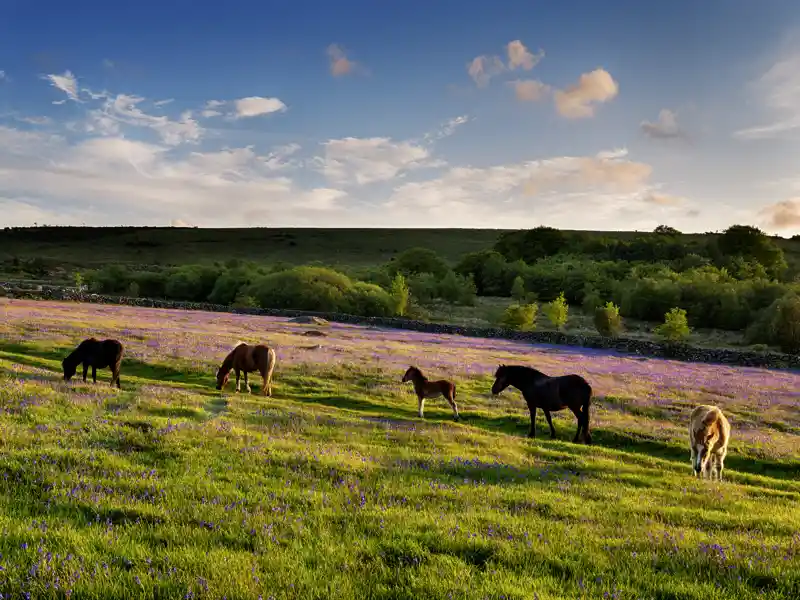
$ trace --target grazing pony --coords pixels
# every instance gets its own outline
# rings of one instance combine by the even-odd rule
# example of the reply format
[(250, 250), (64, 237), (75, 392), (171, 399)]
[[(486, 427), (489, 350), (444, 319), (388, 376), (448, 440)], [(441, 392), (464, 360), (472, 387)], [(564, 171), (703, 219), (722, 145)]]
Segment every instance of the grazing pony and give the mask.
[(728, 420), (718, 407), (709, 405), (700, 405), (695, 408), (690, 415), (689, 430), (689, 440), (692, 466), (695, 478), (699, 475), (712, 478), (716, 467), (717, 480), (721, 480), (724, 460), (726, 456), (730, 435), (730, 425)]
[(62, 361), (62, 365), (64, 381), (69, 381), (75, 374), (79, 364), (83, 364), (83, 381), (86, 382), (89, 367), (91, 367), (93, 383), (97, 383), (96, 374), (97, 369), (109, 368), (111, 372), (111, 387), (116, 382), (117, 387), (121, 390), (120, 377), (121, 362), (123, 353), (123, 345), (116, 339), (107, 339), (99, 341), (93, 337), (84, 340)]
[(441, 395), (446, 399), (452, 408), (454, 413), (454, 418), (457, 422), (459, 419), (458, 409), (455, 401), (456, 391), (455, 385), (452, 381), (443, 380), (429, 381), (423, 374), (420, 369), (414, 366), (409, 366), (402, 379), (404, 383), (409, 381), (413, 382), (414, 390), (418, 398), (418, 413), (420, 418), (424, 418), (423, 414), (425, 398), (434, 398)]
[(512, 386), (520, 390), (529, 408), (531, 421), (528, 437), (535, 438), (535, 423), (537, 407), (542, 409), (549, 425), (551, 438), (556, 436), (550, 412), (569, 408), (575, 415), (578, 422), (578, 428), (572, 441), (577, 442), (581, 433), (586, 444), (591, 444), (592, 440), (589, 428), (589, 409), (592, 393), (592, 387), (582, 376), (574, 374), (552, 377), (530, 367), (519, 365), (500, 365), (495, 373), (495, 381), (491, 390), (493, 396), (499, 395), (507, 387)]
[(261, 344), (251, 346), (243, 342), (239, 342), (224, 359), (216, 375), (216, 390), (222, 390), (228, 381), (231, 369), (235, 370), (236, 378), (236, 392), (240, 392), (240, 374), (244, 372), (244, 381), (248, 393), (251, 393), (251, 388), (248, 382), (248, 373), (258, 371), (263, 378), (262, 395), (267, 396), (272, 396), (271, 380), (276, 360), (275, 350), (265, 345)]

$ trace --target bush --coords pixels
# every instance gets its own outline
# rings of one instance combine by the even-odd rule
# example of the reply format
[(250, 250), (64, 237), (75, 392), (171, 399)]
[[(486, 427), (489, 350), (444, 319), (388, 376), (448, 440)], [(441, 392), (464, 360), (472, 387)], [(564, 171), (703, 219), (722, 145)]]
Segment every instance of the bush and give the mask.
[(521, 305), (519, 304), (512, 304), (506, 308), (501, 318), (501, 325), (509, 329), (526, 331), (535, 329), (538, 310), (538, 305), (534, 303)]
[(468, 306), (474, 306), (477, 292), (474, 282), (471, 276), (466, 277), (459, 275), (452, 271), (449, 271), (436, 287), (436, 296), (450, 303)]
[(404, 277), (401, 273), (397, 273), (391, 284), (390, 293), (393, 303), (394, 314), (398, 316), (404, 316), (408, 308), (410, 297), (410, 291)]
[(612, 302), (608, 302), (603, 306), (599, 306), (595, 308), (594, 317), (594, 324), (599, 334), (604, 336), (611, 337), (618, 335), (622, 328), (622, 322), (619, 311), (619, 307)]
[(232, 308), (258, 308), (258, 303), (254, 297), (246, 295), (240, 294), (234, 298), (231, 304)]
[(563, 292), (561, 292), (557, 298), (545, 305), (544, 312), (551, 324), (559, 330), (563, 328), (567, 321), (569, 308)]
[(774, 301), (772, 305), (760, 312), (758, 317), (748, 329), (745, 336), (746, 341), (751, 344), (756, 343), (767, 344), (779, 347), (785, 353), (800, 353), (800, 295), (794, 292), (789, 292), (782, 297)]
[(355, 282), (344, 274), (322, 267), (301, 266), (261, 276), (240, 293), (254, 297), (262, 307), (324, 312), (338, 312), (356, 314), (364, 316), (392, 316), (394, 308), (394, 303), (389, 293), (379, 286), (363, 282)]
[(199, 266), (193, 265), (180, 267), (171, 271), (168, 276), (165, 288), (165, 295), (168, 299), (201, 302), (206, 301), (213, 290), (220, 273), (218, 269), (210, 266)]
[(140, 289), (139, 285), (136, 281), (132, 281), (129, 286), (128, 291), (128, 296), (131, 297), (136, 298), (140, 296)]
[(229, 305), (234, 302), (241, 290), (252, 283), (258, 276), (256, 272), (248, 268), (237, 266), (219, 275), (215, 282), (213, 287), (208, 296), (208, 301), (217, 304)]
[(692, 330), (689, 328), (685, 309), (675, 307), (665, 314), (665, 321), (654, 329), (654, 333), (668, 341), (673, 342), (681, 341), (687, 339)]
[(514, 278), (511, 290), (511, 297), (519, 303), (523, 303), (527, 296), (524, 279), (519, 275)]

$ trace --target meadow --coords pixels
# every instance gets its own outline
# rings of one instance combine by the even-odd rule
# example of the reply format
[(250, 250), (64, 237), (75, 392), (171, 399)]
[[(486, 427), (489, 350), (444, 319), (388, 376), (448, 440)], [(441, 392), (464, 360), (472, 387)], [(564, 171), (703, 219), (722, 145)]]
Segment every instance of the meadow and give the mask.
[[(797, 598), (800, 594), (800, 373), (674, 362), (593, 351), (354, 326), (301, 324), (280, 318), (69, 303), (0, 299), (0, 590), (4, 598), (303, 598), (648, 599)], [(541, 413), (535, 441), (526, 438), (529, 415), (518, 391), (491, 398), (492, 374), (499, 363), (528, 364), (552, 375), (574, 372), (585, 376), (596, 390), (591, 415), (593, 446), (570, 443), (577, 423), (569, 412), (553, 413), (558, 439), (551, 440)], [(723, 482), (699, 480), (691, 475), (687, 434), (688, 413), (699, 403), (717, 404), (728, 414), (733, 430)], [(278, 355), (271, 399), (260, 396), (260, 379), (251, 377), (253, 395), (214, 390), (215, 369), (237, 340), (270, 343)], [(109, 387), (109, 371), (98, 371), (98, 384), (61, 381), (60, 361), (82, 338), (118, 337), (125, 346), (120, 390)], [(427, 376), (454, 378), (462, 420), (456, 423), (445, 400), (427, 400), (424, 420), (419, 419), (411, 385), (399, 383), (408, 364), (417, 364)]]

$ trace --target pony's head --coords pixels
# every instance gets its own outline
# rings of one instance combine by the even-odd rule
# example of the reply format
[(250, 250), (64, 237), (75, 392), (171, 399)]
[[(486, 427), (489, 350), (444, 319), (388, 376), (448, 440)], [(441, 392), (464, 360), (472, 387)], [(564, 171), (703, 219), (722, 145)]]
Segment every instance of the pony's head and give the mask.
[(508, 375), (508, 367), (505, 365), (500, 365), (495, 372), (495, 380), (491, 389), (492, 396), (498, 395), (509, 386)]
[(230, 367), (226, 368), (223, 366), (218, 369), (216, 376), (216, 390), (222, 390), (228, 382), (230, 373)]
[(405, 382), (412, 381), (414, 377), (422, 373), (417, 368), (413, 366), (409, 366), (403, 377), (401, 381), (405, 383)]
[(77, 364), (68, 357), (62, 360), (62, 365), (63, 375), (64, 381), (68, 381), (76, 374)]
[(710, 450), (721, 437), (720, 428), (716, 413), (712, 412), (707, 415), (694, 429), (692, 442), (695, 452), (695, 457), (693, 469), (696, 476), (705, 471), (711, 456)]

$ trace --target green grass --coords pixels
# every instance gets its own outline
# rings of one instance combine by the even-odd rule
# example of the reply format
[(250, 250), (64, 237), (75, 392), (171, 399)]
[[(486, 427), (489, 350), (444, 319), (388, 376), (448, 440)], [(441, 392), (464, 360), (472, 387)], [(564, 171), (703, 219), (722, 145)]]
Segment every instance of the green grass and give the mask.
[[(356, 366), (278, 365), (272, 398), (215, 392), (212, 365), (167, 357), (151, 363), (126, 358), (120, 391), (110, 388), (108, 371), (100, 371), (98, 385), (59, 381), (58, 371), (65, 344), (0, 341), (0, 591), (5, 594), (29, 593), (34, 597), (109, 598), (246, 598), (613, 598), (638, 599), (797, 598), (800, 593), (800, 492), (798, 456), (753, 458), (734, 451), (728, 459), (728, 482), (709, 482), (692, 479), (684, 439), (629, 434), (623, 427), (595, 429), (595, 446), (570, 444), (575, 422), (562, 412), (554, 416), (559, 439), (526, 440), (527, 414), (500, 410), (486, 395), (490, 380), (475, 376), (458, 382), (464, 420), (455, 424), (444, 401), (428, 401), (425, 421), (417, 418), (415, 401), (393, 375)], [(661, 414), (636, 414), (657, 426)]]

